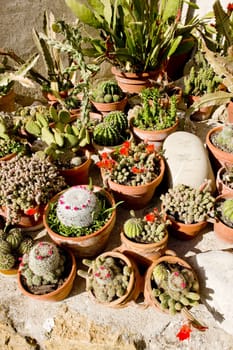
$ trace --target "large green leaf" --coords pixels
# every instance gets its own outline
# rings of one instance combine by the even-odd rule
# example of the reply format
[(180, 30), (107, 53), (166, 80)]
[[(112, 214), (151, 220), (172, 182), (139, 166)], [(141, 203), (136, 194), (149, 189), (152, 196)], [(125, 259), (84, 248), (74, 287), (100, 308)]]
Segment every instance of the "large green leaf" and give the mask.
[(78, 19), (85, 24), (98, 29), (99, 28), (101, 28), (101, 23), (95, 16), (93, 12), (93, 11), (83, 4), (81, 4), (76, 0), (65, 0), (66, 4), (67, 4)]

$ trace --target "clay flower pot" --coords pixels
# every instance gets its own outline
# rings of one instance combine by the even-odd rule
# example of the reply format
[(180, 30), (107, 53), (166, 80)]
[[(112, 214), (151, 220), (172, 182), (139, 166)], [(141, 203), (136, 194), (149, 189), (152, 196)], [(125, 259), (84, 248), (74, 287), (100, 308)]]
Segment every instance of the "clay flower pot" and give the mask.
[[(109, 257), (121, 261), (122, 267), (127, 266), (130, 270), (130, 275), (126, 291), (122, 296), (115, 298), (111, 301), (103, 301), (97, 298), (92, 287), (90, 288), (88, 287), (88, 283), (87, 281), (87, 285), (90, 297), (96, 302), (104, 306), (115, 308), (122, 308), (128, 306), (129, 302), (136, 301), (138, 297), (142, 290), (142, 284), (143, 280), (139, 272), (137, 265), (136, 265), (132, 256), (116, 251), (107, 251), (98, 256), (96, 259), (103, 258), (107, 258)], [(93, 268), (94, 267), (90, 266), (87, 273), (85, 276), (78, 271), (79, 275), (86, 278), (88, 280), (88, 276), (92, 276)], [(100, 283), (105, 287), (104, 281)], [(106, 283), (106, 288), (108, 286)]]
[(206, 144), (211, 154), (214, 158), (214, 160), (216, 164), (217, 169), (218, 169), (222, 166), (226, 165), (227, 164), (233, 164), (233, 153), (230, 153), (222, 150), (218, 148), (211, 142), (211, 138), (214, 133), (219, 132), (223, 129), (223, 126), (219, 126), (215, 127), (210, 130), (209, 131), (206, 136)]
[[(197, 111), (191, 115), (190, 119), (193, 121), (204, 121), (209, 119), (211, 115), (213, 108), (213, 106), (208, 106), (210, 107), (202, 107)], [(191, 95), (192, 96), (188, 96), (188, 106), (190, 106), (194, 103), (199, 101), (200, 99), (200, 97), (199, 96), (195, 96)]]
[(223, 176), (226, 171), (226, 167), (223, 166), (218, 170), (216, 178), (216, 186), (219, 194), (222, 195), (229, 193), (231, 193), (233, 197), (233, 187), (232, 189), (227, 183), (223, 181)]
[[(53, 197), (47, 205), (44, 212), (43, 219), (44, 225), (50, 237), (55, 243), (59, 245), (68, 247), (73, 250), (78, 257), (92, 257), (97, 255), (103, 250), (106, 245), (110, 235), (114, 227), (116, 219), (116, 209), (113, 210), (109, 219), (104, 225), (96, 231), (90, 234), (82, 236), (76, 237), (64, 236), (56, 232), (49, 226), (48, 221), (48, 217), (50, 210), (51, 205), (55, 204), (61, 196), (66, 190), (59, 193)], [(100, 190), (112, 208), (115, 206), (115, 201), (112, 195), (107, 191), (97, 186), (94, 186), (94, 192), (99, 192)], [(83, 187), (88, 188), (88, 185), (82, 185)]]
[[(176, 256), (172, 256), (166, 255), (162, 257), (161, 257), (151, 264), (149, 268), (147, 269), (145, 277), (144, 294), (145, 299), (145, 303), (147, 306), (151, 306), (162, 312), (169, 313), (170, 313), (169, 309), (167, 308), (163, 308), (159, 299), (159, 297), (156, 297), (154, 293), (154, 288), (159, 288), (160, 290), (160, 286), (157, 286), (152, 283), (152, 279), (154, 268), (158, 266), (160, 263), (164, 263), (168, 265), (172, 265), (173, 270), (174, 269), (176, 264), (178, 268), (184, 268), (188, 271), (193, 275), (196, 286), (195, 287), (195, 292), (199, 293), (199, 283), (196, 275), (191, 266), (184, 260)], [(181, 309), (180, 310), (176, 310), (176, 312), (180, 312), (183, 308), (190, 308), (190, 306), (183, 305)], [(163, 286), (162, 288), (161, 286), (162, 290), (164, 290)]]
[(33, 299), (38, 300), (44, 301), (55, 302), (60, 301), (66, 298), (70, 293), (73, 287), (74, 279), (75, 281), (77, 271), (76, 260), (74, 253), (71, 250), (65, 249), (65, 251), (70, 260), (70, 264), (71, 266), (70, 271), (63, 284), (55, 290), (51, 292), (44, 294), (39, 294), (41, 295), (31, 293), (26, 290), (22, 282), (22, 279), (20, 270), (18, 270), (17, 280), (18, 284), (18, 287), (22, 293), (24, 295)]
[(127, 96), (125, 96), (122, 100), (115, 102), (108, 103), (104, 103), (96, 102), (92, 100), (91, 102), (96, 109), (98, 111), (103, 114), (103, 115), (108, 113), (112, 111), (124, 111), (125, 108), (127, 104), (128, 100)]
[(10, 90), (8, 94), (1, 96), (0, 97), (0, 111), (9, 112), (13, 112), (15, 109), (15, 94), (13, 89), (11, 90)]
[(206, 221), (199, 222), (190, 224), (186, 224), (175, 220), (170, 216), (168, 216), (172, 224), (169, 230), (173, 236), (181, 240), (189, 240), (194, 238), (195, 237), (207, 226), (208, 222)]
[[(224, 223), (218, 215), (217, 213), (215, 217), (214, 225), (213, 229), (217, 236), (221, 239), (229, 243), (233, 243), (233, 228)], [(217, 205), (222, 201), (233, 198), (233, 194), (231, 193), (225, 193), (221, 195), (220, 194), (217, 198), (216, 196), (216, 201), (215, 205)]]

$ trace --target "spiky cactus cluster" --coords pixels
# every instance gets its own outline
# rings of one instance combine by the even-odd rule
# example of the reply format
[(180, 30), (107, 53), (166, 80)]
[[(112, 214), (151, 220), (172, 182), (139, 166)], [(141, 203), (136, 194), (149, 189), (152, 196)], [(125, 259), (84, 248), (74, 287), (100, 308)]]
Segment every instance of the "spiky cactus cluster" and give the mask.
[(82, 277), (86, 279), (86, 289), (91, 291), (97, 300), (101, 302), (111, 302), (118, 298), (122, 297), (126, 293), (130, 277), (132, 271), (130, 267), (126, 265), (124, 261), (118, 258), (113, 257), (109, 256), (105, 257), (99, 256), (93, 261), (85, 259), (83, 261), (84, 265), (88, 266), (89, 268), (88, 272), (82, 270), (78, 270), (78, 274)]
[(51, 121), (53, 121), (53, 119), (51, 119), (51, 115), (47, 106), (40, 104), (36, 105), (28, 106), (22, 106), (18, 108), (17, 109), (14, 113), (17, 116), (23, 117), (24, 120), (27, 120), (27, 117), (33, 117), (34, 121), (35, 119), (36, 121), (38, 116), (43, 116), (46, 120)]
[(16, 266), (18, 261), (18, 258), (24, 254), (25, 253), (29, 251), (33, 244), (33, 239), (29, 236), (24, 236), (19, 228), (11, 228), (8, 233), (2, 230), (0, 232), (0, 269), (4, 270), (8, 270)]
[(187, 307), (198, 305), (200, 297), (199, 290), (199, 284), (191, 269), (186, 268), (181, 265), (177, 263), (172, 264), (165, 262), (161, 262), (155, 266), (151, 277), (152, 289), (153, 295), (159, 302), (162, 309), (167, 310), (173, 315), (182, 310), (182, 308)]
[(35, 153), (32, 157), (22, 156), (18, 156), (14, 158), (9, 162), (1, 162), (0, 173), (0, 205), (7, 208), (6, 216), (7, 223), (18, 223), (23, 212), (27, 213), (28, 210), (40, 205), (44, 205), (57, 193), (66, 187), (66, 184), (64, 178), (58, 174), (57, 168), (46, 159), (38, 156)]
[(131, 240), (141, 243), (156, 243), (161, 241), (165, 236), (167, 232), (166, 229), (169, 224), (170, 226), (170, 221), (165, 219), (163, 215), (159, 212), (156, 207), (153, 211), (145, 215), (143, 218), (135, 216), (135, 213), (132, 209), (130, 212), (131, 218), (125, 221), (123, 228), (125, 235)]
[(189, 224), (205, 221), (210, 217), (214, 217), (214, 207), (215, 199), (212, 195), (211, 192), (206, 189), (195, 189), (187, 185), (182, 184), (169, 189), (167, 193), (161, 195), (162, 207), (164, 212), (171, 216), (176, 220), (184, 223)]
[(127, 117), (125, 113), (120, 111), (112, 111), (105, 116), (104, 121), (100, 123), (94, 128), (93, 133), (93, 139), (96, 144), (103, 146), (113, 146), (121, 144), (125, 140), (127, 139), (127, 134), (126, 132), (128, 128), (128, 121)]
[(160, 158), (155, 152), (154, 145), (148, 145), (143, 142), (137, 144), (133, 142), (126, 142), (122, 146), (122, 147), (116, 150), (106, 157), (106, 155), (101, 155), (106, 158), (97, 163), (97, 166), (105, 168), (104, 169), (106, 177), (115, 182), (124, 185), (128, 185), (137, 186), (145, 184), (150, 182), (154, 180), (160, 173)]
[(221, 130), (216, 132), (211, 135), (211, 142), (218, 148), (219, 148), (224, 151), (227, 152), (233, 153), (233, 125), (231, 124), (225, 124)]
[(124, 96), (124, 94), (122, 90), (117, 83), (117, 82), (109, 80), (109, 81), (100, 82), (94, 90), (93, 93), (93, 100), (99, 103), (108, 103), (117, 102), (121, 100)]
[(39, 286), (51, 284), (57, 284), (64, 270), (65, 257), (61, 254), (59, 248), (53, 243), (42, 241), (33, 245), (28, 254), (24, 254), (20, 266), (21, 276), (25, 277), (25, 282), (29, 289), (34, 286), (38, 287)]
[(96, 194), (84, 186), (80, 185), (78, 186), (74, 186), (67, 190), (59, 197), (56, 209), (56, 213), (58, 218), (63, 225), (70, 227), (87, 227), (91, 225), (99, 213), (101, 209), (99, 200)]
[(0, 157), (3, 157), (9, 154), (14, 153), (18, 153), (24, 149), (24, 146), (23, 141), (17, 140), (14, 134), (15, 127), (13, 118), (13, 114), (12, 114), (1, 112), (0, 115)]

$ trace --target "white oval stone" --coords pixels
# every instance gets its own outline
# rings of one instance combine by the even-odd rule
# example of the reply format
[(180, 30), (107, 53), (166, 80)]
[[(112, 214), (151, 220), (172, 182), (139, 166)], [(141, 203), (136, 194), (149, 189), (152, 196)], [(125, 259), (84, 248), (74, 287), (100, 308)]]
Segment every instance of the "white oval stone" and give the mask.
[(191, 133), (184, 131), (178, 131), (169, 135), (165, 140), (163, 146), (165, 161), (166, 159), (168, 170), (168, 175), (169, 187), (173, 187), (179, 184), (187, 185), (197, 189), (203, 184), (206, 179), (210, 179), (213, 192), (215, 189), (215, 179), (206, 148), (199, 137)]

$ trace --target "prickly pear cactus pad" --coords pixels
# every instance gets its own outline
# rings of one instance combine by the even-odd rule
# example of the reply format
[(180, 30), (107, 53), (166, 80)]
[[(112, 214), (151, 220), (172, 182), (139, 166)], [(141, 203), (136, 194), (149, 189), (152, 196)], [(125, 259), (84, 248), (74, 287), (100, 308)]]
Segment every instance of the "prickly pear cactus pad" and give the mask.
[(158, 302), (162, 310), (167, 311), (173, 315), (181, 311), (185, 307), (190, 307), (198, 305), (200, 297), (199, 290), (199, 284), (192, 270), (177, 263), (170, 263), (163, 261), (156, 265), (153, 270), (151, 280), (152, 293)]
[(81, 186), (75, 186), (71, 188), (66, 191), (59, 197), (56, 211), (58, 219), (66, 226), (70, 226), (87, 227), (92, 224), (94, 219), (98, 214), (100, 210), (100, 203), (98, 198), (94, 192), (85, 187), (80, 185)]

